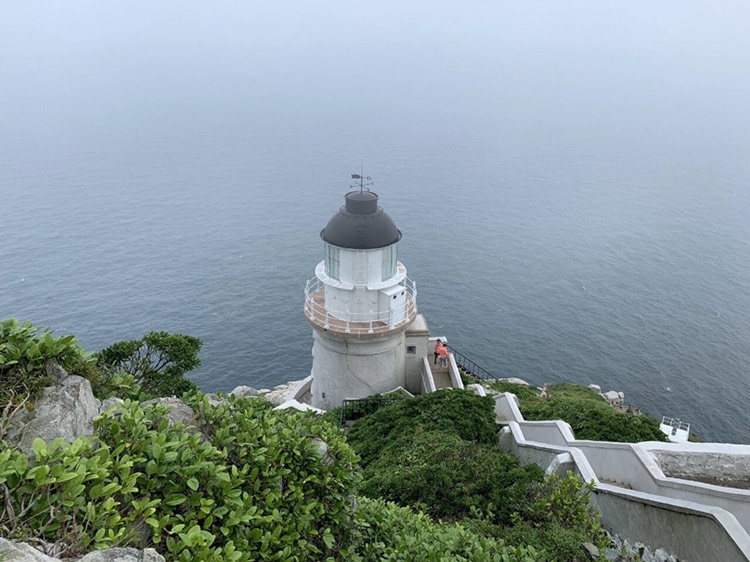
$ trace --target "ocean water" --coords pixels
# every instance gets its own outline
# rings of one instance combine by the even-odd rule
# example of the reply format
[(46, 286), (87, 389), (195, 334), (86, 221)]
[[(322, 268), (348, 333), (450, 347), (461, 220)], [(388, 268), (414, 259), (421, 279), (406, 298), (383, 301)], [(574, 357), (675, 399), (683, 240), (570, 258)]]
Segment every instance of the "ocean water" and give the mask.
[(624, 391), (628, 401), (657, 416), (670, 415), (691, 422), (696, 433), (713, 440), (750, 443), (750, 106), (750, 37), (742, 30), (744, 4), (670, 3), (656, 8), (640, 1), (607, 8), (586, 4), (476, 5), (457, 14), (450, 5), (404, 7), (389, 3), (362, 11), (342, 3), (322, 4), (318, 10), (249, 7), (236, 2), (208, 14), (200, 4), (185, 3), (179, 12), (142, 3), (119, 9), (83, 2), (75, 10), (35, 3), (6, 9), (0, 31), (0, 317), (20, 317), (75, 336), (91, 351), (156, 329), (187, 333), (203, 339), (202, 366), (190, 375), (205, 391), (230, 390), (239, 383), (264, 388), (308, 375), (311, 367), (311, 331), (302, 314), (303, 289), (324, 251), (318, 234), (343, 202), (350, 175), (364, 165), (385, 208), (403, 232), (399, 255), (418, 287), (418, 305), (433, 332), (498, 376), (517, 376), (537, 385), (567, 381)]

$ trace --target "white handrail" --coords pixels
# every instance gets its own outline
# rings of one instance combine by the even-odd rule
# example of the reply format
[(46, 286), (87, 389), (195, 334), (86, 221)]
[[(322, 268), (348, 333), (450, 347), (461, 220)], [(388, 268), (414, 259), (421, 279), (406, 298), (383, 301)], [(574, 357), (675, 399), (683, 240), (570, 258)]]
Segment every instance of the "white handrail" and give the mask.
[[(305, 289), (305, 313), (311, 322), (322, 324), (327, 329), (336, 329), (340, 327), (342, 332), (359, 334), (364, 333), (372, 334), (391, 330), (408, 321), (413, 320), (416, 314), (416, 285), (410, 278), (404, 278), (402, 284), (407, 293), (407, 297), (401, 306), (382, 311), (352, 312), (348, 308), (340, 319), (334, 311), (330, 310), (325, 300), (325, 283), (316, 277), (307, 281)], [(397, 324), (392, 325), (393, 318), (402, 318)], [(341, 321), (338, 327), (336, 320)]]

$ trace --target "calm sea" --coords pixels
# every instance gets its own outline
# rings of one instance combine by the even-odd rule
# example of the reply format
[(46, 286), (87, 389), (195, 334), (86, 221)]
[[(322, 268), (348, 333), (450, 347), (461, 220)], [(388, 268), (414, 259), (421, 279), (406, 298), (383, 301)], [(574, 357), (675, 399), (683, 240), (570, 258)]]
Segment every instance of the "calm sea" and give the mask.
[(192, 334), (203, 339), (202, 366), (191, 375), (205, 391), (228, 390), (239, 384), (265, 388), (310, 374), (312, 333), (302, 314), (303, 290), (323, 252), (319, 232), (343, 202), (350, 175), (363, 164), (383, 205), (403, 232), (399, 255), (418, 287), (418, 304), (432, 331), (498, 376), (519, 376), (534, 384), (568, 381), (624, 391), (627, 400), (651, 413), (682, 418), (707, 439), (750, 443), (750, 78), (750, 36), (741, 29), (749, 10), (741, 3), (720, 10), (711, 3), (623, 3), (608, 8), (582, 3), (461, 7), (384, 4), (365, 13), (346, 3), (261, 12), (237, 2), (207, 13), (204, 5), (185, 3), (179, 12), (145, 3), (117, 9), (92, 3), (6, 7), (0, 34), (0, 317), (20, 317), (76, 336), (91, 351), (156, 329)]

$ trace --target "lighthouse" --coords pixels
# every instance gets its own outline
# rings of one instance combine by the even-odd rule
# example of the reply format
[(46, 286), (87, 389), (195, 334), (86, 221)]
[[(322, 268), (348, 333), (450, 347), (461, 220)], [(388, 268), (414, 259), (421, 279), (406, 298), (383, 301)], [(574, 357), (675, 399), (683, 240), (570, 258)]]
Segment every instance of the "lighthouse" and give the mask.
[(344, 204), (330, 220), (320, 234), (324, 248), (324, 258), (315, 268), (315, 277), (308, 281), (305, 290), (305, 315), (313, 330), (312, 406), (326, 410), (339, 406), (346, 399), (357, 399), (403, 387), (416, 393), (420, 388), (420, 357), (426, 355), (427, 329), (423, 318), (417, 314), (416, 284), (408, 278), (406, 268), (398, 259), (398, 246), (403, 234), (380, 205), (378, 195), (361, 187), (346, 194)]

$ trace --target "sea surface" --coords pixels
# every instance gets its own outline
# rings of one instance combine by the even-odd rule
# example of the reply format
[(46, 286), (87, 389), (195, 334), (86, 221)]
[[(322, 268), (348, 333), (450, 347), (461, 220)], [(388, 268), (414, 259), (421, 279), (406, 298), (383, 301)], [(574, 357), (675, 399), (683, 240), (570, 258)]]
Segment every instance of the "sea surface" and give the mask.
[(138, 1), (117, 8), (87, 1), (64, 6), (34, 2), (2, 8), (0, 43), (0, 318), (17, 317), (75, 336), (90, 351), (158, 329), (201, 337), (203, 365), (190, 375), (205, 391), (227, 391), (240, 384), (263, 388), (307, 376), (311, 368), (311, 329), (303, 317), (303, 289), (324, 253), (319, 233), (340, 206), (360, 165), (403, 234), (398, 253), (418, 287), (418, 306), (434, 333), (499, 377), (520, 377), (535, 385), (567, 381), (626, 392), (626, 401), (655, 415), (679, 417), (705, 439), (750, 443), (750, 35), (744, 29), (749, 10), (744, 3), (632, 2), (603, 6), (593, 2), (467, 5), (390, 3), (364, 8), (342, 3), (259, 8), (236, 2), (214, 7), (187, 1), (177, 10)]

